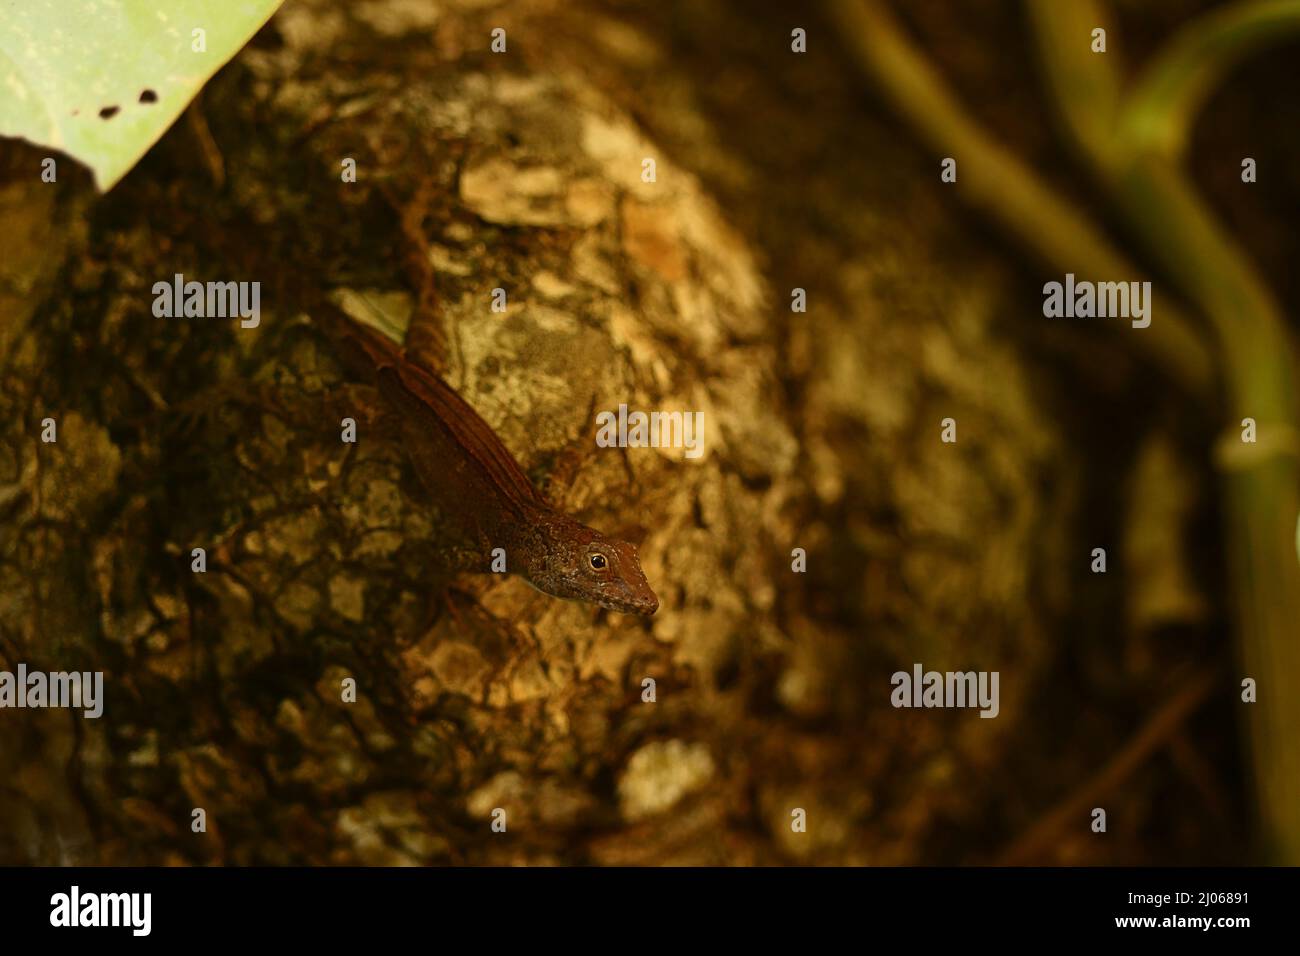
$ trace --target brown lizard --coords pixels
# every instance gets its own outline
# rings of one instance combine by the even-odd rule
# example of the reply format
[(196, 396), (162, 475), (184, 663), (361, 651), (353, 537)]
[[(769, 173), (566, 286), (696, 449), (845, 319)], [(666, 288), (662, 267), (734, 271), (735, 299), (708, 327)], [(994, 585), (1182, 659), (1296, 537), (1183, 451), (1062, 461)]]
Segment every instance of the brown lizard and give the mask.
[(419, 478), (446, 515), (452, 570), (490, 571), (494, 549), (504, 549), (507, 572), (521, 574), (533, 587), (553, 596), (586, 601), (620, 612), (653, 615), (659, 601), (642, 571), (635, 545), (606, 536), (554, 508), (543, 498), (490, 426), (443, 379), (410, 360), (402, 348), (378, 331), (353, 320), (331, 303), (319, 300), (312, 315), (343, 348), (343, 357), (375, 385), (398, 425), (404, 448)]

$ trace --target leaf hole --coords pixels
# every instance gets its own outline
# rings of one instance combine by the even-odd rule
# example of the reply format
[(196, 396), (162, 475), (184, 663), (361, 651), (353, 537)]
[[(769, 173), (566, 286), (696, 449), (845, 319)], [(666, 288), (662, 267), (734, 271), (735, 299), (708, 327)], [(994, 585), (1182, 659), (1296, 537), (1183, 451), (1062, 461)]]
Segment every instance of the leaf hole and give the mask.
[(158, 94), (152, 89), (145, 89), (140, 93), (139, 100), (140, 103), (154, 103), (158, 101)]
[(110, 119), (119, 112), (119, 106), (108, 106), (103, 108), (99, 112), (99, 116), (103, 119)]

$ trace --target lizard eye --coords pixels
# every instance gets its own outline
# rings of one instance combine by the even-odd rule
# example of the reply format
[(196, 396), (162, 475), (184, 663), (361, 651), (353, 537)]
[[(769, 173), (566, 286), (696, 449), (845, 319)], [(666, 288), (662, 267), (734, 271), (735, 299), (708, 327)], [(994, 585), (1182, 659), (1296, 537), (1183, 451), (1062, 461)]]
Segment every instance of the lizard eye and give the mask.
[(593, 553), (589, 555), (589, 564), (594, 570), (602, 571), (606, 569), (608, 565), (608, 561), (604, 555), (599, 553)]

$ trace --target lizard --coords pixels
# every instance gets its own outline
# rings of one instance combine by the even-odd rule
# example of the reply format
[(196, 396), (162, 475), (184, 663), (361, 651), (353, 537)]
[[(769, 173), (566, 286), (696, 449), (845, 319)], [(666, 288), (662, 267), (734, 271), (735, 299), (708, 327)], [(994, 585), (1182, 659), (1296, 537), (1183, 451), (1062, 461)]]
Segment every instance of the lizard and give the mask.
[(552, 596), (589, 602), (614, 611), (649, 616), (657, 612), (659, 601), (642, 570), (636, 545), (598, 532), (552, 506), (535, 487), (502, 441), (471, 405), (424, 363), (414, 361), (404, 348), (378, 330), (355, 320), (326, 299), (317, 299), (311, 315), (340, 346), (341, 356), (375, 385), (419, 479), (447, 517), (452, 570), (487, 572), (494, 548), (505, 549), (507, 572), (520, 574), (534, 588)]

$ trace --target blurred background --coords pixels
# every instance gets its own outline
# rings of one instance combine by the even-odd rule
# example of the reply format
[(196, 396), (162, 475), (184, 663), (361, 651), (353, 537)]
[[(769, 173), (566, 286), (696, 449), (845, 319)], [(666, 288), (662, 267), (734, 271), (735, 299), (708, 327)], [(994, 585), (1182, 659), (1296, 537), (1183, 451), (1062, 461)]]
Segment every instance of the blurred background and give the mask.
[[(1065, 4), (546, 0), (289, 0), (131, 172), (105, 196), (67, 159), (56, 186), (39, 181), (44, 148), (0, 140), (0, 669), (103, 670), (107, 702), (98, 721), (60, 710), (0, 712), (0, 864), (590, 864), (594, 865), (1233, 864), (1300, 860), (1295, 730), (1295, 458), (1286, 454), (1300, 172), (1294, 53), (1285, 17), (1212, 26), (1252, 55), (1214, 79), (1204, 103), (1149, 102), (1122, 138), (1112, 84), (1134, 90), (1151, 62), (1180, 77), (1167, 41), (1228, 4), (1174, 0)], [(590, 525), (636, 539), (662, 609), (648, 622), (542, 596), (515, 578), (447, 578), (432, 566), (439, 535), (399, 445), (377, 440), (342, 447), (333, 405), (348, 375), (310, 313), (323, 294), (400, 325), (427, 306), (432, 285), (452, 338), (451, 382), (490, 422), (544, 492)], [(705, 411), (705, 458), (595, 448), (587, 412), (591, 404)], [(1042, 317), (1042, 286), (1071, 272), (1101, 281), (1156, 281), (1152, 325)], [(892, 708), (890, 675), (924, 668), (1000, 672), (1000, 714)], [(152, 315), (154, 281), (186, 278), (262, 282), (262, 324)], [(1238, 463), (1214, 444), (1253, 413), (1284, 453)], [(1164, 152), (1139, 133), (1184, 123), (1187, 142)], [(1090, 49), (1093, 21), (1108, 29), (1104, 69)], [(58, 444), (39, 442), (44, 417), (59, 421)], [(1259, 681), (1260, 703), (1242, 703), (1242, 678)], [(488, 308), (495, 287), (509, 290), (505, 317)], [(190, 572), (192, 547), (207, 548), (208, 572)], [(957, 158), (957, 183), (941, 182), (940, 159)], [(506, 29), (507, 53), (489, 51), (493, 28)], [(1242, 183), (1245, 156), (1257, 160), (1258, 182)]]

